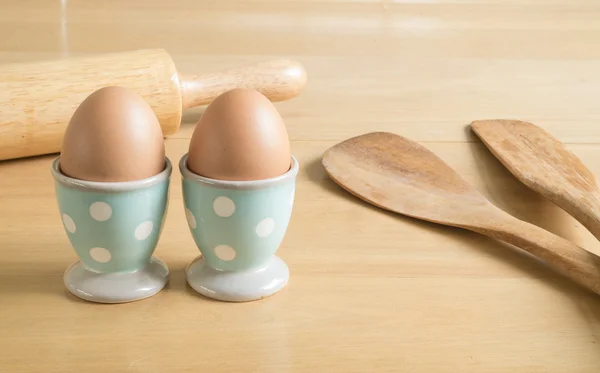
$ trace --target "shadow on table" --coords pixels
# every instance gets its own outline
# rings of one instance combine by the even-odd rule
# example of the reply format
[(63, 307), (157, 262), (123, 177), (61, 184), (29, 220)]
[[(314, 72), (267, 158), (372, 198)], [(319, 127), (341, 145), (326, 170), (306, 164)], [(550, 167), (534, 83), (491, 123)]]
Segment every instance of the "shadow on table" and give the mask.
[(170, 276), (169, 283), (166, 285), (169, 287), (164, 290), (176, 292), (175, 291), (181, 292), (185, 295), (191, 297), (196, 300), (202, 301), (213, 302), (220, 302), (210, 298), (206, 297), (197, 292), (187, 283), (186, 276), (186, 271), (188, 264), (195, 258), (190, 258), (190, 261), (177, 261), (169, 263), (170, 272)]
[(46, 295), (50, 294), (63, 295), (63, 275), (68, 265), (63, 263), (34, 263), (30, 262), (24, 263), (18, 263), (12, 262), (8, 263), (0, 261), (0, 297), (11, 296), (17, 294), (41, 294)]
[[(95, 304), (101, 305), (101, 303), (94, 303), (78, 298), (67, 290), (63, 282), (64, 273), (71, 263), (64, 262), (48, 263), (18, 263), (12, 262), (0, 262), (0, 298), (8, 302), (12, 299), (16, 299), (20, 296), (26, 296), (34, 300), (36, 296), (43, 297), (60, 297), (72, 302)], [(218, 302), (194, 291), (187, 283), (185, 276), (185, 271), (188, 263), (183, 261), (169, 262), (170, 275), (168, 284), (162, 289), (160, 293), (179, 292), (201, 301)]]

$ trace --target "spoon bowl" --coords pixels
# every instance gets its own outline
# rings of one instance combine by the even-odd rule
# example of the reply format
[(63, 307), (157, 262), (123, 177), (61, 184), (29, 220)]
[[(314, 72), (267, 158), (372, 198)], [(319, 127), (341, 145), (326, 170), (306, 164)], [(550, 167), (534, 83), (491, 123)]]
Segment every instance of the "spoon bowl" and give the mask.
[(571, 215), (590, 231), (596, 238), (600, 240), (600, 194), (594, 175), (581, 161), (577, 156), (565, 148), (563, 144), (543, 129), (531, 123), (514, 120), (480, 120), (472, 123), (471, 128), (493, 154), (511, 173), (525, 185), (548, 199)]

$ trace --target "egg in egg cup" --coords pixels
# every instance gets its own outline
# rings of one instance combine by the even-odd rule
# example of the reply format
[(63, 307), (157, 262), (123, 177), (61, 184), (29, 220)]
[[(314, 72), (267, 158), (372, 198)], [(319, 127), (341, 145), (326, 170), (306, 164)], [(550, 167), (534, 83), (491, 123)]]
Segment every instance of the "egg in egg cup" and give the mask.
[(183, 196), (188, 224), (196, 245), (201, 253), (187, 268), (187, 281), (194, 290), (208, 297), (220, 300), (238, 302), (256, 300), (272, 295), (285, 287), (289, 280), (289, 270), (286, 264), (275, 254), (282, 242), (290, 220), (294, 201), (296, 177), (299, 169), (298, 161), (291, 155), (291, 147), (285, 123), (273, 103), (261, 93), (253, 89), (237, 88), (222, 93), (206, 108), (195, 127), (190, 142), (188, 152), (180, 160), (179, 167), (182, 177)]
[(67, 269), (64, 276), (64, 284), (72, 294), (86, 300), (104, 303), (118, 303), (144, 299), (157, 293), (167, 284), (169, 272), (165, 263), (153, 256), (164, 223), (168, 205), (169, 182), (173, 167), (165, 154), (163, 137), (158, 119), (147, 102), (132, 89), (116, 86), (99, 88), (85, 98), (75, 111), (65, 131), (60, 154), (54, 161), (51, 168), (61, 217), (66, 234), (80, 260)]

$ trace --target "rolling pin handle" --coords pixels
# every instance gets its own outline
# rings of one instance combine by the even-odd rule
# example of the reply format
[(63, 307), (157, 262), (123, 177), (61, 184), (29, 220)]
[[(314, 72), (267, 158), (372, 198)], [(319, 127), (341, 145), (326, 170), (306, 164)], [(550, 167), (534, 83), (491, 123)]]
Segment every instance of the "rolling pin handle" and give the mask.
[(213, 100), (221, 94), (234, 88), (247, 88), (259, 91), (272, 101), (282, 101), (290, 99), (298, 95), (303, 89), (307, 81), (306, 71), (299, 62), (285, 59), (280, 59), (214, 73), (194, 75), (179, 74), (183, 109), (209, 104)]

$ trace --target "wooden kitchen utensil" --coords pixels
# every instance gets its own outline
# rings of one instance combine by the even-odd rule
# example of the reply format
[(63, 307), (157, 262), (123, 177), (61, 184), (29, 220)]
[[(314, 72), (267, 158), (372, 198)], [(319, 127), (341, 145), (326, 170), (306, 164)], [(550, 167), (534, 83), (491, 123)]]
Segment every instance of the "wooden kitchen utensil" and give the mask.
[(600, 258), (568, 241), (536, 226), (513, 217), (495, 206), (432, 152), (416, 143), (395, 134), (383, 132), (375, 132), (348, 139), (327, 150), (323, 156), (322, 163), (328, 175), (338, 184), (350, 193), (380, 208), (427, 221), (467, 229), (519, 247), (546, 263), (548, 267), (597, 294), (600, 294)]
[(174, 133), (179, 129), (183, 109), (210, 103), (218, 95), (228, 90), (239, 87), (256, 89), (273, 101), (287, 100), (299, 94), (306, 84), (306, 74), (302, 65), (297, 62), (284, 59), (266, 62), (229, 70), (193, 76), (180, 74), (169, 54), (163, 49), (152, 49), (99, 55), (90, 57), (70, 58), (46, 61), (0, 65), (0, 160), (60, 152), (62, 138), (69, 120), (75, 109), (90, 94), (103, 86), (118, 85), (132, 89), (142, 96), (153, 109), (158, 118), (165, 137)]
[(571, 215), (590, 231), (600, 241), (600, 194), (594, 175), (581, 161), (576, 155), (566, 149), (561, 142), (541, 128), (531, 123), (514, 120), (479, 120), (472, 123), (471, 128), (494, 155), (514, 176), (531, 189), (541, 194)]

